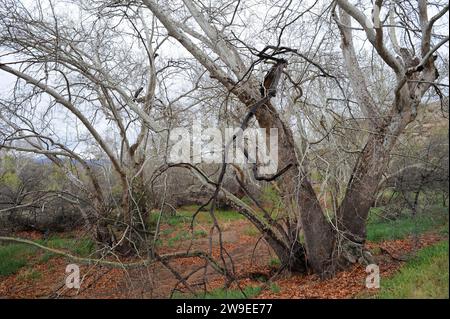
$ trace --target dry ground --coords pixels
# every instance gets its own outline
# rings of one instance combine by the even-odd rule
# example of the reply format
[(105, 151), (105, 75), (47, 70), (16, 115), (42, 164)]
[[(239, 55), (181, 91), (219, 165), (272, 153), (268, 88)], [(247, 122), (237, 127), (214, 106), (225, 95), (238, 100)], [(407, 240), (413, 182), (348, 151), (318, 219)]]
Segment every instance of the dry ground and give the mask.
[[(128, 270), (91, 265), (81, 266), (82, 285), (79, 290), (74, 289), (68, 290), (65, 286), (65, 268), (69, 261), (61, 257), (55, 257), (43, 262), (36, 262), (29, 266), (21, 268), (18, 273), (0, 279), (0, 296), (4, 298), (149, 298), (168, 298), (177, 282), (177, 280), (170, 271), (159, 263), (145, 268)], [(359, 265), (338, 274), (335, 278), (323, 281), (313, 275), (279, 273), (269, 283), (264, 282), (278, 272), (273, 261), (275, 257), (266, 244), (250, 231), (248, 222), (244, 220), (230, 221), (223, 229), (223, 245), (232, 257), (234, 268), (240, 279), (232, 284), (231, 288), (245, 287), (250, 285), (264, 288), (256, 298), (351, 298), (363, 293), (369, 293), (365, 287), (365, 279), (367, 275), (363, 266)], [(411, 238), (373, 243), (368, 243), (368, 248), (374, 253), (381, 272), (381, 280), (391, 275), (404, 263), (405, 257), (417, 249), (430, 245), (442, 239), (440, 235), (431, 232), (420, 236), (417, 243)], [(201, 284), (206, 277), (206, 289), (211, 290), (224, 286), (224, 278), (213, 270), (211, 266), (206, 271), (202, 270), (193, 275), (189, 281), (191, 286), (203, 289)], [(187, 275), (204, 264), (204, 260), (197, 257), (173, 261), (169, 264), (182, 275)], [(182, 240), (169, 247), (161, 246), (160, 253), (181, 251), (189, 246), (190, 240)], [(193, 249), (208, 250), (209, 241), (208, 236), (194, 240)], [(216, 235), (213, 241), (213, 256), (219, 258), (219, 250)], [(20, 236), (37, 239), (40, 235), (33, 233), (25, 233)]]

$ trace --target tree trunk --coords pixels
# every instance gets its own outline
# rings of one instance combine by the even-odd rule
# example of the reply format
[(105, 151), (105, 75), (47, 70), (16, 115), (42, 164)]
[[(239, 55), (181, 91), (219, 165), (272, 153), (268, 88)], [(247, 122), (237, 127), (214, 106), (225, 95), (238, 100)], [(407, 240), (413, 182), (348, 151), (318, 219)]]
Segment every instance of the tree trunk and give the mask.
[(340, 206), (338, 213), (338, 226), (348, 239), (359, 244), (364, 244), (366, 236), (366, 223), (369, 211), (375, 200), (377, 188), (382, 176), (382, 174), (388, 163), (389, 154), (383, 147), (383, 135), (371, 135), (362, 152), (355, 166), (346, 190), (345, 196)]
[[(370, 256), (367, 255), (364, 249), (366, 237), (366, 225), (368, 216), (370, 209), (374, 204), (379, 184), (386, 169), (389, 163), (390, 155), (399, 135), (404, 129), (414, 118), (410, 112), (398, 113), (396, 108), (394, 108), (391, 117), (375, 132), (370, 135), (354, 167), (353, 172), (347, 186), (346, 193), (337, 212), (338, 230), (336, 234), (336, 243), (333, 254), (335, 260), (338, 268), (346, 267), (348, 263), (361, 262), (370, 262)], [(411, 109), (410, 104), (403, 109)]]
[[(302, 265), (297, 260), (304, 259), (308, 267), (315, 273), (322, 275), (326, 275), (331, 261), (331, 256), (333, 249), (334, 238), (331, 226), (322, 209), (316, 194), (307, 176), (300, 167), (296, 154), (298, 154), (291, 129), (285, 125), (279, 117), (275, 108), (269, 103), (256, 112), (256, 117), (260, 126), (267, 129), (274, 128), (278, 129), (278, 141), (279, 162), (278, 169), (281, 169), (292, 163), (293, 167), (280, 177), (277, 183), (281, 191), (282, 199), (288, 215), (294, 228), (292, 231), (298, 235), (290, 238), (291, 242), (287, 245), (289, 251), (284, 254), (278, 254), (281, 261), (284, 255), (289, 256), (287, 264), (293, 267), (291, 270), (303, 270), (294, 268), (296, 265)], [(299, 235), (300, 227), (303, 233), (305, 242), (305, 250), (301, 249), (295, 248), (301, 246)]]

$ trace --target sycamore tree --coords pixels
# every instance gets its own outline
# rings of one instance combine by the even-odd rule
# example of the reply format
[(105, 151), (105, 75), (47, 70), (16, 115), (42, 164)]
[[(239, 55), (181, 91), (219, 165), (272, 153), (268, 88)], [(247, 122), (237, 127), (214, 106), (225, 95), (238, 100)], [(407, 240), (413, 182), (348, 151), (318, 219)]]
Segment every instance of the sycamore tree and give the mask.
[[(389, 155), (399, 136), (408, 124), (413, 121), (421, 107), (422, 98), (438, 79), (439, 73), (436, 67), (437, 50), (448, 42), (448, 36), (434, 32), (433, 26), (448, 12), (448, 5), (431, 5), (427, 1), (392, 3), (377, 0), (372, 8), (372, 16), (367, 13), (368, 5), (356, 4), (343, 0), (334, 2), (327, 8), (334, 21), (334, 27), (339, 29), (344, 66), (351, 86), (352, 94), (366, 120), (369, 133), (360, 149), (343, 197), (332, 219), (327, 218), (311, 184), (306, 165), (302, 163), (291, 129), (281, 118), (275, 101), (269, 99), (253, 113), (259, 126), (265, 128), (277, 128), (279, 133), (279, 155), (280, 167), (293, 166), (276, 180), (285, 205), (288, 224), (281, 225), (282, 221), (272, 221), (269, 216), (262, 222), (249, 212), (247, 213), (284, 264), (293, 269), (304, 269), (307, 265), (316, 273), (324, 275), (363, 256), (363, 247), (366, 235), (366, 223), (369, 210), (373, 203), (379, 182), (389, 162)], [(235, 2), (231, 20), (217, 18), (218, 6), (209, 6), (190, 0), (177, 1), (177, 11), (182, 7), (192, 24), (180, 27), (181, 23), (170, 4), (149, 0), (141, 1), (166, 28), (167, 34), (177, 40), (208, 72), (238, 99), (244, 107), (251, 108), (261, 100), (259, 80), (248, 72), (250, 67), (239, 50), (241, 40), (229, 27), (241, 2)], [(370, 46), (379, 63), (386, 64), (386, 78), (394, 77), (394, 84), (383, 104), (375, 100), (369, 88), (370, 78), (361, 70), (356, 46)], [(275, 29), (279, 36), (278, 41), (271, 46), (269, 56), (260, 53), (258, 57), (269, 59), (282, 54), (302, 54), (302, 47), (283, 47), (281, 36), (285, 28)], [(300, 243), (298, 232), (300, 228), (304, 236), (304, 243)], [(356, 31), (365, 43), (357, 43), (355, 35)], [(283, 8), (282, 13), (288, 12), (290, 8)], [(434, 14), (428, 15), (431, 6)]]
[(3, 0), (0, 4), (0, 40), (2, 80), (13, 88), (2, 96), (0, 118), (2, 123), (0, 148), (10, 152), (34, 154), (45, 158), (58, 167), (83, 195), (84, 200), (89, 203), (89, 213), (96, 239), (108, 249), (112, 249), (126, 255), (132, 254), (145, 243), (148, 235), (145, 222), (149, 211), (147, 190), (144, 184), (144, 166), (148, 157), (149, 138), (159, 124), (150, 118), (154, 104), (158, 73), (154, 59), (159, 43), (154, 44), (152, 26), (141, 22), (142, 17), (136, 12), (128, 12), (119, 27), (113, 17), (97, 17), (84, 10), (82, 3), (67, 3), (68, 7), (48, 1), (34, 1), (27, 3)]
[[(13, 0), (1, 2), (0, 71), (18, 79), (12, 95), (2, 98), (2, 147), (45, 155), (61, 165), (60, 157), (68, 157), (78, 162), (89, 182), (82, 181), (82, 187), (88, 187), (97, 211), (106, 214), (104, 191), (87, 160), (88, 148), (75, 146), (59, 135), (57, 109), (77, 123), (69, 135), (80, 143), (88, 141), (97, 148), (119, 178), (122, 194), (117, 210), (124, 228), (114, 241), (121, 244), (126, 237), (131, 245), (147, 232), (137, 232), (147, 210), (145, 165), (148, 154), (155, 154), (163, 165), (152, 175), (152, 181), (174, 167), (187, 168), (210, 190), (210, 213), (214, 217), (215, 202), (221, 197), (253, 223), (287, 269), (298, 271), (310, 270), (322, 276), (328, 276), (351, 263), (371, 259), (364, 251), (367, 217), (398, 138), (424, 107), (422, 98), (438, 87), (440, 49), (447, 46), (448, 35), (441, 25), (447, 18), (448, 4), (436, 2), (354, 1), (267, 1), (263, 6), (256, 1), (220, 0), (208, 3), (194, 0), (82, 1), (69, 2), (80, 17), (74, 20), (51, 2), (39, 1), (35, 11)], [(253, 181), (272, 184), (283, 203), (282, 213), (274, 217), (248, 192), (241, 166), (222, 164), (218, 176), (211, 176), (192, 163), (168, 164), (166, 148), (147, 150), (151, 136), (161, 136), (184, 117), (209, 116), (216, 123), (232, 118), (242, 129), (251, 126), (278, 130), (278, 171), (271, 175), (259, 176), (255, 167), (245, 168)], [(331, 164), (339, 171), (339, 190), (332, 209), (325, 207), (313, 183), (311, 148), (323, 144), (340, 156), (343, 145), (350, 141), (353, 148), (346, 153), (349, 159)], [(239, 184), (252, 201), (251, 205), (235, 196), (224, 186), (223, 179), (228, 169), (235, 170)], [(357, 113), (359, 133), (337, 140), (336, 123), (344, 123)], [(116, 133), (117, 143), (109, 142), (107, 132), (96, 121), (100, 115)], [(225, 269), (227, 253), (223, 248), (220, 255)], [(42, 14), (44, 3), (50, 15)], [(220, 232), (220, 226), (215, 222), (214, 228)]]

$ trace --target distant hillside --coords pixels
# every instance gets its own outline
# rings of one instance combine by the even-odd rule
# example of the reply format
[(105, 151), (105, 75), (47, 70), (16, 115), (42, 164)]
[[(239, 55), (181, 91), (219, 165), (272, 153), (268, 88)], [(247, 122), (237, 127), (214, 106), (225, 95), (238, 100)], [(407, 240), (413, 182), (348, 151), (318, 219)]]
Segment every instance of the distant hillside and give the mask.
[(443, 107), (440, 102), (435, 102), (431, 103), (419, 110), (416, 120), (409, 124), (406, 129), (404, 135), (409, 136), (422, 140), (428, 138), (434, 134), (448, 132), (449, 124), (449, 109), (448, 98), (446, 98)]

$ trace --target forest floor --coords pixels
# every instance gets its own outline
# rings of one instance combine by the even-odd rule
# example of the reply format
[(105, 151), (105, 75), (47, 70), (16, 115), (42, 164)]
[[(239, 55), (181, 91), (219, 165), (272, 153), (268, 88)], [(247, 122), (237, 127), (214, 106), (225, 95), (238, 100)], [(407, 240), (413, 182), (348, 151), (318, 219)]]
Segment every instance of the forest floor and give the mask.
[[(248, 222), (232, 212), (223, 212), (220, 218), (223, 246), (232, 258), (232, 263), (227, 263), (229, 267), (233, 267), (238, 279), (224, 290), (225, 278), (209, 266), (204, 270), (205, 261), (197, 257), (181, 259), (170, 261), (170, 266), (183, 276), (197, 271), (189, 280), (190, 286), (196, 289), (202, 298), (371, 298), (378, 294), (379, 290), (369, 290), (364, 286), (367, 275), (364, 265), (356, 265), (328, 280), (321, 280), (314, 275), (278, 273), (279, 261), (267, 245), (260, 239), (257, 231)], [(65, 269), (70, 260), (20, 244), (0, 246), (0, 298), (144, 298), (193, 297), (182, 284), (178, 285), (179, 290), (173, 290), (178, 281), (169, 269), (158, 263), (150, 266), (133, 269), (114, 268), (97, 265), (81, 265), (80, 270), (82, 281), (80, 289), (66, 289), (65, 284)], [(415, 236), (408, 234), (410, 224), (406, 221), (394, 227), (396, 231), (388, 231), (391, 224), (376, 223), (369, 230), (367, 248), (371, 251), (380, 270), (381, 284), (399, 273), (399, 269), (407, 267), (416, 254), (424, 249), (448, 240), (448, 212), (446, 217), (431, 229), (425, 228)], [(210, 243), (209, 234), (211, 223), (206, 214), (198, 220), (192, 233), (189, 228), (190, 223), (182, 214), (167, 220), (161, 230), (163, 236), (159, 243), (159, 255), (186, 250), (192, 242), (191, 251), (198, 250), (208, 251)], [(65, 248), (72, 253), (86, 256), (93, 250), (88, 240), (75, 240), (79, 234), (69, 233), (56, 236), (46, 242), (50, 247)], [(212, 239), (212, 255), (220, 261), (220, 252), (217, 233)], [(41, 241), (41, 234), (34, 232), (14, 234), (18, 237)], [(447, 275), (448, 279), (448, 243), (447, 245)], [(384, 236), (384, 231), (390, 235)]]

